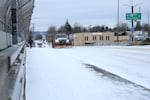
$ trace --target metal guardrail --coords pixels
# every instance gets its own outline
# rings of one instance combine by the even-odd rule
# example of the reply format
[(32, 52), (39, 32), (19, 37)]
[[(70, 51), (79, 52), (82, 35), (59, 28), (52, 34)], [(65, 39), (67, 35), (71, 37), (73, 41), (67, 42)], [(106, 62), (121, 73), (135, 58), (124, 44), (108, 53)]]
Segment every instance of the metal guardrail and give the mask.
[(5, 50), (1, 52), (0, 53), (0, 100), (25, 100), (25, 82), (26, 78), (25, 71), (25, 58), (26, 54), (25, 47), (25, 42), (20, 43), (22, 44), (16, 45)]

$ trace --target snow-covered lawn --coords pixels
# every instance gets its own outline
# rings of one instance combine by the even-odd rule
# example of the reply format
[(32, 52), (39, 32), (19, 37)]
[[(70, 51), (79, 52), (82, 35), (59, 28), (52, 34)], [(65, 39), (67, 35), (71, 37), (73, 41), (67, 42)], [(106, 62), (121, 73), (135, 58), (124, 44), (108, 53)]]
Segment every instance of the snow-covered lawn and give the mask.
[[(27, 87), (26, 92), (27, 100), (111, 100), (149, 100), (150, 96), (150, 58), (149, 60), (150, 54), (150, 46), (144, 46), (140, 47), (136, 46), (135, 47), (107, 46), (98, 47), (77, 47), (69, 48), (53, 49), (49, 47), (45, 48), (27, 48), (27, 58), (26, 65), (27, 73), (26, 71), (27, 77)], [(98, 67), (117, 75), (135, 83), (144, 87), (148, 89), (146, 90), (137, 86), (115, 80), (110, 79), (107, 77), (103, 76), (99, 73), (96, 72), (89, 68), (86, 68), (86, 64), (90, 64)]]

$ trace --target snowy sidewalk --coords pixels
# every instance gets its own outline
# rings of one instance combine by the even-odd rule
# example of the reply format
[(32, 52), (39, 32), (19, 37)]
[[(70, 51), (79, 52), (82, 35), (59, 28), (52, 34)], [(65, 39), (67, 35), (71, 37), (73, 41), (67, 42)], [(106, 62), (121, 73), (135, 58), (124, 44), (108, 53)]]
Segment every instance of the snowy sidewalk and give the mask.
[[(132, 85), (119, 82), (102, 77), (98, 74), (97, 73), (86, 68), (86, 66), (82, 63), (86, 63), (84, 61), (90, 60), (93, 56), (90, 57), (90, 54), (88, 60), (86, 55), (80, 55), (83, 49), (82, 48), (78, 51), (79, 47), (78, 49), (74, 48), (68, 49), (62, 49), (40, 48), (31, 48), (33, 49), (28, 48), (27, 51), (27, 59), (26, 63), (27, 75), (27, 91), (26, 89), (27, 100), (110, 100), (108, 99), (115, 100), (145, 100), (149, 100), (150, 96), (150, 92), (140, 89), (142, 88), (135, 87)], [(93, 62), (95, 62), (94, 60), (93, 58)], [(76, 57), (79, 56), (79, 58)]]

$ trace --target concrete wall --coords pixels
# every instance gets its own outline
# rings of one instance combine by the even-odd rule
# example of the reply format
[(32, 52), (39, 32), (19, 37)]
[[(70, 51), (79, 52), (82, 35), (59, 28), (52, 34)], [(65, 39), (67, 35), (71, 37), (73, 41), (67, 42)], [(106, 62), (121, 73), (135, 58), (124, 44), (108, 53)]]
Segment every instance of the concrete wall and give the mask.
[(78, 46), (84, 45), (83, 44), (83, 37), (82, 39), (83, 35), (82, 37), (83, 34), (77, 33), (78, 34), (74, 34), (73, 37), (73, 45)]
[(8, 43), (7, 41), (9, 47), (10, 46), (12, 45), (12, 34), (7, 33), (7, 39)]
[(8, 70), (7, 67), (8, 69), (7, 65), (8, 67), (7, 62), (7, 58), (6, 58), (2, 56), (0, 56), (0, 100), (8, 100), (8, 86), (7, 88), (8, 84), (8, 79), (7, 81), (8, 75)]
[(6, 48), (7, 48), (7, 41), (8, 43), (7, 38), (7, 34), (4, 32), (0, 31), (0, 50)]
[(12, 35), (8, 33), (6, 33), (0, 30), (0, 50), (7, 48), (7, 47), (12, 45)]

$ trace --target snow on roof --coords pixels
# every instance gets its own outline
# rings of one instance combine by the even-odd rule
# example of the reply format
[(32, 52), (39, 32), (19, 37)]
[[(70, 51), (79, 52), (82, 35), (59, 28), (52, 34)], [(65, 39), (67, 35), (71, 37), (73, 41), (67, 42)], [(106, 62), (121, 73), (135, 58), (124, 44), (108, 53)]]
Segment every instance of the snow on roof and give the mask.
[(101, 33), (92, 33), (92, 35), (102, 35), (104, 33), (99, 32)]

